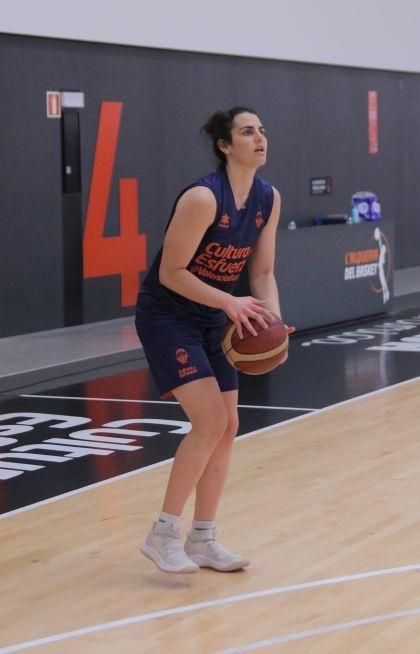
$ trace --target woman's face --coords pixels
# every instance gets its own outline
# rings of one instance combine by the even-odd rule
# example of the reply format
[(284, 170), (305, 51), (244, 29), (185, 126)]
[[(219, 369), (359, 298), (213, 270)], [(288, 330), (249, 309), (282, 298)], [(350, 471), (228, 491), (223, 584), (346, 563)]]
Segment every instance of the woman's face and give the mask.
[(257, 115), (246, 112), (235, 115), (231, 132), (231, 144), (221, 140), (219, 146), (225, 154), (228, 162), (235, 162), (248, 167), (257, 168), (266, 163), (267, 147), (267, 139), (265, 133), (265, 129), (261, 123)]

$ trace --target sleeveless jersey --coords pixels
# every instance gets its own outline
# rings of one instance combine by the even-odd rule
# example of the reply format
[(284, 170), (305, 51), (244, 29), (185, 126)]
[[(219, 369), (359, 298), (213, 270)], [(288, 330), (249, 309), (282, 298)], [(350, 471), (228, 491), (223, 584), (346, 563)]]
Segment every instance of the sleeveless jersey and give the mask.
[[(166, 230), (175, 212), (180, 197), (188, 190), (196, 186), (205, 186), (213, 192), (217, 205), (216, 214), (213, 222), (206, 231), (197, 249), (187, 267), (190, 272), (204, 282), (223, 291), (232, 293), (257, 240), (271, 213), (273, 202), (273, 190), (270, 184), (255, 176), (247, 201), (242, 209), (237, 209), (226, 170), (222, 168), (187, 186), (178, 196), (174, 204)], [(224, 324), (226, 316), (222, 310), (210, 307), (188, 299), (162, 285), (159, 281), (159, 270), (162, 254), (161, 248), (144, 280), (137, 302), (137, 309), (142, 312), (174, 312), (178, 315), (212, 325)]]

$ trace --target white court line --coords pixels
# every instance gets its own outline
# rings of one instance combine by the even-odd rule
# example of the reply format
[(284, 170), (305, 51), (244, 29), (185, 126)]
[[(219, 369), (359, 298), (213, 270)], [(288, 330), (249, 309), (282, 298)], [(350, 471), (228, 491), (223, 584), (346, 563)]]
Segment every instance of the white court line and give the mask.
[[(303, 420), (362, 399), (377, 395), (409, 384), (420, 380), (420, 376), (363, 395), (357, 396), (348, 400), (320, 409), (277, 423), (268, 426), (248, 433), (235, 438), (235, 442), (240, 441), (281, 426), (289, 425), (295, 422)], [(0, 514), (0, 520), (53, 502), (110, 483), (117, 481), (126, 477), (142, 473), (149, 470), (172, 462), (173, 458), (161, 462), (101, 481), (94, 484), (85, 486), (79, 489), (66, 493), (32, 504), (28, 505), (12, 511)], [(136, 402), (135, 400), (117, 400), (120, 401), (127, 401)], [(49, 398), (58, 396), (44, 396)], [(36, 397), (30, 395), (26, 397)]]
[(238, 404), (238, 408), (244, 408), (267, 409), (275, 409), (289, 411), (293, 411), (314, 412), (319, 409), (304, 407), (305, 408), (300, 407), (280, 406), (275, 406), (253, 405), (244, 405)]
[(241, 646), (224, 650), (217, 654), (239, 654), (279, 644), (286, 643), (310, 637), (339, 631), (372, 624), (388, 621), (401, 618), (420, 615), (420, 607), (412, 609), (374, 616), (335, 624), (306, 631), (294, 633), (281, 637), (253, 643), (245, 646)]
[(134, 624), (149, 622), (156, 619), (178, 615), (204, 609), (218, 607), (250, 600), (320, 587), (361, 580), (374, 577), (384, 576), (420, 570), (420, 564), (411, 565), (384, 569), (303, 583), (268, 589), (245, 594), (232, 596), (216, 600), (212, 600), (163, 610), (99, 624), (50, 636), (5, 647), (0, 649), (0, 654), (9, 654), (45, 644), (67, 640), (77, 637)]
[(48, 395), (30, 394), (23, 394), (19, 397), (34, 398), (56, 399), (73, 400), (99, 401), (116, 402), (139, 403), (164, 404), (176, 405), (180, 404), (176, 401), (161, 400), (157, 401), (147, 400), (121, 399), (123, 398), (95, 398), (89, 397), (67, 396)]
[(172, 462), (173, 458), (165, 460), (144, 467), (92, 484), (55, 496), (49, 498), (20, 508), (6, 513), (0, 514), (0, 521), (8, 517), (45, 505), (52, 503), (58, 500), (64, 499), (92, 489), (94, 489), (112, 482), (133, 476), (152, 469), (157, 468)]
[(311, 412), (304, 415), (295, 417), (269, 426), (243, 435), (235, 438), (235, 442), (246, 439), (250, 437), (277, 427), (284, 425), (289, 425), (293, 423), (298, 422), (313, 416), (325, 413), (332, 410), (360, 400), (375, 396), (404, 386), (420, 380), (420, 376), (409, 380), (408, 380), (361, 395), (349, 399)]
[[(44, 395), (32, 394), (23, 394), (19, 397), (33, 398), (54, 399), (89, 401), (122, 402), (135, 403), (145, 404), (143, 403), (158, 404), (162, 404), (179, 405), (179, 402), (162, 400), (158, 401), (146, 400), (138, 400), (118, 398), (101, 398), (70, 396)], [(277, 406), (257, 405), (245, 405), (239, 404), (237, 408), (246, 408), (265, 409), (299, 411), (316, 411), (319, 409), (311, 408)]]

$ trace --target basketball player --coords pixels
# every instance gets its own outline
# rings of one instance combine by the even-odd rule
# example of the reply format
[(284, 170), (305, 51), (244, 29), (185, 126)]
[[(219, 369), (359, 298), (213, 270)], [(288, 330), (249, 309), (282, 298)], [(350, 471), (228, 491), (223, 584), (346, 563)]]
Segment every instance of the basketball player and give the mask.
[(381, 230), (377, 227), (374, 231), (374, 237), (378, 242), (379, 249), (378, 270), (379, 279), (381, 284), (383, 296), (383, 303), (387, 303), (390, 298), (390, 293), (387, 282), (386, 278), (385, 269), (387, 250), (385, 243), (382, 240)]
[[(267, 160), (267, 139), (265, 130), (254, 110), (240, 107), (213, 114), (203, 129), (211, 140), (220, 165), (217, 171), (193, 183), (181, 192), (175, 202), (162, 247), (144, 281), (137, 303), (136, 326), (151, 371), (162, 397), (174, 395), (187, 415), (192, 427), (177, 449), (160, 515), (141, 546), (141, 551), (165, 572), (192, 573), (205, 566), (220, 571), (232, 571), (248, 565), (249, 561), (241, 555), (226, 550), (216, 541), (215, 516), (228, 470), (232, 445), (238, 426), (238, 380), (236, 370), (228, 363), (221, 349), (221, 337), (228, 316), (234, 323), (241, 338), (244, 326), (255, 335), (250, 319), (255, 319), (265, 328), (273, 313), (280, 316), (279, 298), (273, 272), (276, 232), (280, 211), (280, 197), (278, 191), (254, 174)], [(185, 544), (181, 543), (180, 522), (185, 503), (195, 489), (196, 493), (194, 520)], [(234, 297), (232, 292), (247, 260), (252, 296)]]

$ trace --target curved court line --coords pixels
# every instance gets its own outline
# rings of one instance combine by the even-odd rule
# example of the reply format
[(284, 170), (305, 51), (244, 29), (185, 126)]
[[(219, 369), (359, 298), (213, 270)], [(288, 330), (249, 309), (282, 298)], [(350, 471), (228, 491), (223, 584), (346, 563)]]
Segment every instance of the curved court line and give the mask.
[[(237, 437), (234, 442), (246, 439), (258, 434), (263, 433), (280, 426), (289, 425), (295, 422), (303, 420), (362, 399), (377, 395), (409, 384), (420, 380), (420, 376), (415, 378), (373, 391), (323, 408), (312, 411), (301, 416), (299, 416), (277, 423), (268, 426)], [(0, 521), (4, 519), (18, 514), (53, 502), (92, 489), (97, 488), (103, 485), (117, 481), (124, 478), (145, 472), (149, 470), (173, 462), (173, 457), (158, 463), (110, 478), (63, 494), (4, 513), (0, 515)], [(138, 402), (135, 400), (117, 400), (127, 402)], [(51, 399), (58, 396), (44, 396)], [(36, 396), (27, 396), (31, 398)]]
[(418, 615), (420, 615), (420, 607), (417, 608), (369, 617), (326, 626), (306, 631), (294, 633), (281, 637), (260, 641), (244, 646), (226, 649), (216, 654), (239, 654), (279, 644), (285, 643), (319, 635), (336, 632), (342, 630), (393, 620), (399, 618), (403, 618)]
[[(332, 585), (345, 583), (345, 582), (362, 580), (374, 577), (385, 576), (420, 570), (420, 563), (412, 565), (383, 569), (362, 573), (337, 577), (273, 588), (215, 600), (210, 600), (198, 603), (172, 608), (99, 624), (50, 636), (5, 647), (0, 649), (0, 654), (9, 654), (45, 644), (67, 640), (81, 636), (134, 624), (149, 622), (156, 619), (178, 615), (204, 609), (217, 607), (255, 599)], [(225, 652), (238, 652), (247, 650), (233, 649)], [(414, 610), (420, 613), (420, 609)]]

